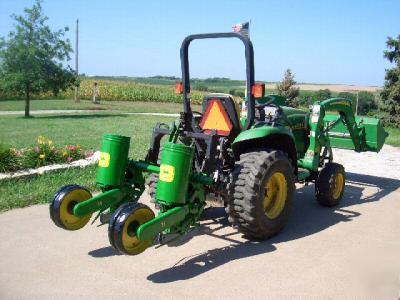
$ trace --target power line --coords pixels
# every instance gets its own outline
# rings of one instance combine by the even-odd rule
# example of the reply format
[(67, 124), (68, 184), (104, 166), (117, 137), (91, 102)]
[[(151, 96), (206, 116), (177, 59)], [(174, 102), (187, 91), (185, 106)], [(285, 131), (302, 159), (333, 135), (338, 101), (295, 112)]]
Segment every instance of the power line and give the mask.
[[(75, 68), (77, 76), (79, 77), (79, 64), (78, 66), (79, 58), (78, 60), (79, 54), (79, 19), (77, 19), (76, 22), (76, 34), (75, 53)], [(79, 94), (78, 96), (79, 90), (79, 85), (75, 86), (75, 97), (74, 95), (75, 102), (79, 102)]]

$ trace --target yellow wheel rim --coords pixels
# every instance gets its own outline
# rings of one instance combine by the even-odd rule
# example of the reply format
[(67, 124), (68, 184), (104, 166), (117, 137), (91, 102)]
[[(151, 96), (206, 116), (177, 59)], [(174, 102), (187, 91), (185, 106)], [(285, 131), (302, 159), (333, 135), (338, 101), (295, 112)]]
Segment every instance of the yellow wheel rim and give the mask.
[(287, 182), (284, 174), (280, 172), (276, 172), (266, 181), (265, 186), (265, 195), (263, 203), (264, 209), (266, 216), (270, 219), (275, 219), (280, 215), (284, 208), (287, 196)]
[(139, 208), (130, 215), (125, 222), (122, 231), (122, 244), (126, 252), (133, 255), (138, 254), (142, 252), (151, 245), (151, 241), (140, 241), (136, 236), (136, 232), (139, 226), (149, 221), (155, 217), (153, 211), (147, 208)]
[(333, 196), (333, 197), (336, 201), (340, 196), (342, 192), (344, 185), (344, 178), (342, 173), (337, 173), (335, 177), (334, 183)]
[(60, 219), (65, 228), (69, 230), (77, 230), (85, 226), (89, 221), (92, 215), (92, 214), (81, 217), (76, 217), (78, 216), (73, 215), (73, 207), (77, 204), (84, 201), (89, 199), (92, 197), (90, 193), (84, 189), (75, 189), (68, 193), (64, 197), (61, 201), (61, 204), (59, 210)]

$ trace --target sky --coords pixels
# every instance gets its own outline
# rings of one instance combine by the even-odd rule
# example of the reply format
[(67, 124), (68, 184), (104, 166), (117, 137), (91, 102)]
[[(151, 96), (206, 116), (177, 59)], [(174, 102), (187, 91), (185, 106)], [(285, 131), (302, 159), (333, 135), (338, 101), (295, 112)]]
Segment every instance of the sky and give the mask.
[[(383, 86), (385, 71), (391, 65), (382, 57), (388, 36), (397, 37), (400, 33), (400, 0), (360, 0), (334, 1), (312, 0), (293, 1), (217, 0), (188, 1), (172, 0), (168, 1), (154, 0), (139, 1), (133, 0), (116, 0), (112, 1), (98, 0), (45, 0), (43, 4), (44, 14), (49, 17), (48, 23), (54, 30), (69, 26), (68, 38), (75, 44), (75, 22), (78, 17), (80, 29), (79, 50), (79, 72), (89, 75), (138, 76), (171, 75), (180, 77), (179, 47), (185, 36), (196, 33), (221, 32), (231, 31), (234, 24), (244, 22), (251, 19), (250, 36), (253, 43), (255, 56), (255, 76), (257, 81), (279, 81), (288, 67), (292, 70), (297, 82)], [(234, 79), (245, 79), (244, 47), (238, 39), (193, 41), (189, 50), (191, 76), (200, 78), (213, 77), (228, 77)], [(6, 36), (13, 27), (14, 22), (10, 14), (23, 14), (23, 8), (32, 6), (34, 0), (0, 0), (0, 36)], [(69, 64), (74, 65), (74, 54)]]

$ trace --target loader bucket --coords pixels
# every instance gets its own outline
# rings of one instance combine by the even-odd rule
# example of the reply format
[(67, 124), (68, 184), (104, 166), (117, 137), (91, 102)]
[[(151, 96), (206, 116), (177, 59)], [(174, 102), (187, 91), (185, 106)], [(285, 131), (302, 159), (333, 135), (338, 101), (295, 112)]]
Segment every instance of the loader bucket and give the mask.
[[(361, 147), (362, 151), (368, 151), (379, 152), (383, 145), (388, 134), (384, 129), (381, 120), (375, 118), (360, 116), (355, 117), (357, 126), (362, 129), (361, 143)], [(342, 121), (339, 121), (334, 127), (329, 130), (328, 135), (328, 139), (331, 147), (334, 148), (350, 149), (353, 150), (355, 149), (354, 143), (346, 127)], [(325, 127), (329, 123), (334, 122), (340, 117), (335, 114), (327, 114), (324, 118)]]

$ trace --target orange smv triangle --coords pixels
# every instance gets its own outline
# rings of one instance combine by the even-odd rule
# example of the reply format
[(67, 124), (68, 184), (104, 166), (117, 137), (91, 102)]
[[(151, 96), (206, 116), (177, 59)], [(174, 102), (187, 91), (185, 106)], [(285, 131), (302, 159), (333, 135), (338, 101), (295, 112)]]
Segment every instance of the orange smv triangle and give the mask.
[(229, 119), (225, 110), (220, 102), (216, 100), (211, 100), (204, 115), (200, 124), (200, 127), (204, 130), (217, 130), (218, 135), (228, 136), (232, 128), (232, 125)]

